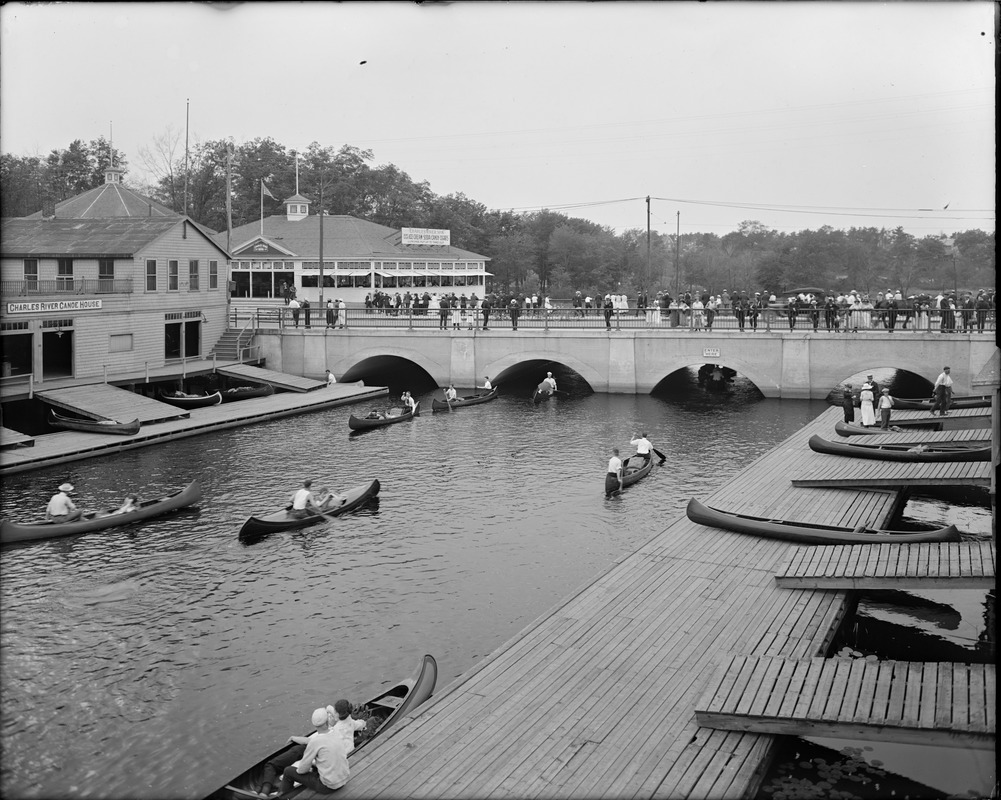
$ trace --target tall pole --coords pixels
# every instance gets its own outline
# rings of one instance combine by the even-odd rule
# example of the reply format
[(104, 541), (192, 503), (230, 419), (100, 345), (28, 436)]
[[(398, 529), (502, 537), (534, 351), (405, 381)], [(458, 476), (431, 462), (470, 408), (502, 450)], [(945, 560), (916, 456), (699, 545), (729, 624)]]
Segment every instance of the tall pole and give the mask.
[(647, 216), (647, 259), (646, 282), (650, 282), (652, 274), (651, 261), (651, 243), (650, 220), (650, 196), (646, 196)]
[(680, 211), (677, 211), (677, 218), (676, 249), (676, 256), (675, 260), (676, 264), (676, 300), (680, 295)]
[(185, 140), (185, 154), (183, 208), (183, 213), (186, 217), (188, 210), (188, 148), (189, 114), (190, 100), (186, 98), (186, 117)]
[(324, 266), (323, 258), (324, 224), (323, 191), (324, 187), (322, 173), (319, 194), (319, 299), (320, 313), (323, 313)]
[(232, 157), (233, 153), (231, 144), (227, 143), (226, 176), (226, 208), (227, 230), (226, 251), (230, 253), (232, 227), (231, 178)]

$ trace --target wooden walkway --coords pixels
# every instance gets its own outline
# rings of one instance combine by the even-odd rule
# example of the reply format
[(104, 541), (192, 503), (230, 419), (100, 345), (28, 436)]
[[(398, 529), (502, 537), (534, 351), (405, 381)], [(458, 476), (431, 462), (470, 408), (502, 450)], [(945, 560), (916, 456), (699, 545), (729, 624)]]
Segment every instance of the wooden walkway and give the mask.
[(109, 384), (95, 383), (59, 389), (36, 391), (37, 398), (52, 406), (71, 411), (81, 416), (96, 420), (109, 419), (121, 422), (129, 422), (138, 418), (142, 424), (187, 417), (188, 411)]
[(734, 656), (726, 667), (721, 669), (696, 707), (696, 716), (702, 726), (731, 731), (752, 731), (800, 736), (828, 736), (954, 747), (994, 749), (996, 733), (996, 667), (992, 664), (925, 663), (818, 658), (806, 659)]
[(275, 387), (291, 391), (304, 392), (320, 389), (326, 386), (326, 382), (280, 372), (247, 364), (234, 364), (229, 366), (219, 367), (216, 371), (224, 376), (248, 380), (257, 383), (268, 383)]
[(993, 541), (967, 542), (817, 546), (796, 548), (776, 573), (775, 580), (781, 587), (809, 589), (847, 589), (968, 588), (989, 590), (996, 585), (996, 550)]
[[(851, 436), (851, 441), (867, 445), (900, 444), (916, 444), (924, 442), (990, 442), (992, 438), (991, 428), (973, 428), (968, 429), (937, 431), (908, 430), (901, 433), (893, 433), (870, 435), (860, 439)], [(832, 439), (827, 437), (831, 441), (846, 441), (843, 437), (836, 436)]]
[(0, 449), (4, 449), (20, 447), (30, 447), (34, 445), (34, 438), (25, 434), (5, 428), (0, 427)]
[[(713, 730), (700, 726), (694, 709), (718, 667), (726, 667), (735, 655), (801, 660), (824, 655), (848, 607), (846, 591), (785, 589), (776, 584), (775, 575), (796, 545), (704, 527), (683, 517), (551, 610), (453, 682), (364, 751), (352, 765), (352, 780), (338, 792), (339, 798), (446, 798), (575, 797), (630, 798), (746, 797), (754, 794), (775, 739), (759, 732)], [(791, 478), (828, 457), (808, 449), (811, 434), (831, 435), (842, 409), (831, 408), (703, 500), (715, 507), (760, 516), (793, 518), (815, 523), (884, 527), (901, 500), (894, 490), (791, 487)], [(637, 491), (676, 492), (667, 473), (650, 477)]]
[(187, 411), (179, 409), (187, 418), (179, 418), (142, 426), (137, 434), (126, 438), (119, 435), (70, 431), (36, 436), (33, 448), (0, 449), (0, 476), (71, 462), (124, 450), (148, 446), (167, 440), (177, 439), (353, 403), (389, 394), (387, 387), (367, 387), (359, 383), (336, 384), (321, 391), (301, 393), (285, 392)]
[(800, 473), (792, 478), (792, 485), (799, 487), (876, 487), (897, 488), (931, 486), (989, 486), (994, 466), (988, 462), (956, 462), (932, 463), (888, 462), (876, 460), (846, 458), (842, 456), (828, 455), (828, 461)]

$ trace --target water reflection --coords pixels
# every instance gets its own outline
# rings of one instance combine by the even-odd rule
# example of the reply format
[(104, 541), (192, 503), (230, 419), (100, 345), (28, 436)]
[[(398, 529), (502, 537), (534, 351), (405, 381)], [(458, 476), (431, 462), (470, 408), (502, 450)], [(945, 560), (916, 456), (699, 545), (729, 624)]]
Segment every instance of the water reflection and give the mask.
[[(151, 497), (200, 478), (205, 497), (197, 510), (122, 529), (4, 549), (0, 585), (2, 616), (2, 786), (5, 796), (131, 797), (204, 796), (300, 725), (304, 711), (337, 699), (370, 697), (380, 685), (411, 675), (415, 658), (428, 651), (437, 657), (444, 686), (569, 594), (680, 517), (690, 496), (704, 495), (826, 408), (822, 402), (763, 400), (755, 388), (738, 378), (731, 393), (715, 396), (698, 388), (693, 377), (660, 396), (576, 395), (534, 406), (525, 394), (508, 394), (489, 404), (451, 414), (425, 414), (413, 421), (350, 438), (347, 406), (11, 477), (3, 482), (2, 515), (36, 518), (53, 487), (69, 479), (86, 508), (116, 505), (129, 489)], [(248, 514), (276, 508), (307, 477), (336, 489), (378, 477), (382, 485), (379, 504), (297, 531), (279, 533), (248, 547), (236, 535)], [(615, 502), (605, 502), (602, 484), (609, 451), (643, 429), (669, 461)]]

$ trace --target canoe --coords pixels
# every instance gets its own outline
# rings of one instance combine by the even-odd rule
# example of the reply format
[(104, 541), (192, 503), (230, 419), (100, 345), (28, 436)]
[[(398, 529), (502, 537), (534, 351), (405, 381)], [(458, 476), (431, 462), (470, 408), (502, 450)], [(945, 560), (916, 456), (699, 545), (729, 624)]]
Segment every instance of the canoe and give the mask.
[(499, 386), (493, 388), (488, 392), (461, 397), (459, 397), (449, 403), (448, 401), (432, 399), (432, 411), (434, 412), (454, 410), (463, 407), (485, 403), (490, 401), (496, 399)]
[(53, 522), (43, 521), (20, 523), (6, 519), (0, 521), (0, 543), (5, 544), (16, 542), (54, 538), (91, 532), (119, 526), (128, 525), (192, 505), (203, 497), (199, 482), (195, 479), (185, 487), (162, 498), (140, 502), (136, 510), (116, 515), (117, 507), (99, 511), (85, 512), (79, 519), (69, 522)]
[(919, 430), (932, 430), (939, 431), (943, 429), (943, 422), (939, 419), (918, 419), (916, 420), (905, 420), (898, 422), (891, 421), (891, 431), (883, 430), (877, 426), (867, 428), (853, 424), (847, 424), (842, 421), (836, 422), (835, 429), (839, 436), (848, 437), (862, 435), (885, 435), (896, 432), (892, 428), (897, 428), (908, 431)]
[[(991, 407), (991, 396), (982, 395), (980, 396), (952, 396), (949, 405), (950, 409), (977, 408)], [(930, 411), (935, 403), (935, 399), (901, 398), (893, 397), (894, 408), (904, 410), (921, 410)]]
[(53, 427), (68, 430), (97, 433), (114, 434), (127, 436), (136, 434), (140, 428), (140, 422), (138, 418), (130, 422), (120, 422), (113, 420), (100, 420), (69, 418), (58, 414), (50, 409), (50, 423)]
[(274, 532), (299, 528), (315, 524), (331, 517), (335, 517), (358, 508), (372, 498), (377, 496), (380, 490), (380, 483), (377, 479), (345, 490), (341, 493), (345, 500), (339, 507), (324, 510), (322, 514), (314, 513), (301, 518), (290, 515), (291, 506), (286, 506), (273, 512), (259, 516), (252, 516), (247, 519), (239, 531), (239, 537), (259, 536)]
[(274, 394), (274, 389), (272, 385), (268, 384), (264, 384), (259, 386), (240, 386), (224, 390), (221, 393), (223, 403), (243, 400), (253, 398), (268, 396)]
[[(405, 412), (400, 409), (390, 409), (371, 413), (379, 415), (375, 417), (370, 416), (358, 417), (352, 414), (349, 418), (348, 425), (353, 430), (364, 430), (394, 424), (412, 419), (419, 414), (419, 401), (412, 411)], [(395, 410), (399, 413), (390, 413)]]
[(171, 394), (165, 393), (160, 393), (158, 399), (164, 402), (180, 408), (189, 409), (212, 406), (220, 404), (222, 400), (221, 392), (217, 391), (211, 394), (200, 394), (202, 395), (188, 394), (179, 392)]
[[(653, 464), (653, 456), (644, 464), (644, 459), (636, 456), (631, 456), (624, 461), (624, 470), (622, 484), (622, 489), (636, 483), (645, 477), (651, 472)], [(618, 493), (619, 490), (616, 481), (606, 472), (605, 491), (606, 495)]]
[(849, 442), (834, 442), (826, 440), (815, 434), (809, 440), (810, 449), (816, 452), (858, 458), (892, 461), (917, 462), (970, 462), (989, 461), (991, 457), (991, 447), (962, 442), (953, 443), (945, 442), (936, 442), (925, 444), (892, 444), (874, 445)]
[(693, 498), (689, 501), (686, 511), (688, 518), (699, 524), (762, 537), (811, 544), (851, 544), (862, 543), (873, 544), (960, 541), (958, 529), (953, 525), (931, 531), (913, 532), (900, 532), (859, 527), (855, 529), (749, 516), (720, 510), (706, 506)]
[[(355, 719), (370, 719), (369, 726), (363, 731), (355, 733), (355, 747), (349, 755), (351, 759), (368, 744), (432, 696), (437, 681), (437, 663), (431, 655), (425, 655), (416, 677), (403, 680), (387, 689), (381, 691), (372, 698), (353, 710), (352, 715)], [(259, 761), (253, 766), (210, 795), (206, 800), (241, 800), (245, 798), (260, 798), (264, 768), (267, 762), (298, 746), (287, 742), (281, 747)], [(336, 698), (330, 697), (331, 704)], [(305, 791), (298, 796), (306, 796)]]
[(533, 393), (532, 398), (533, 402), (537, 404), (546, 400), (553, 396), (554, 392), (544, 383), (540, 383), (537, 388)]

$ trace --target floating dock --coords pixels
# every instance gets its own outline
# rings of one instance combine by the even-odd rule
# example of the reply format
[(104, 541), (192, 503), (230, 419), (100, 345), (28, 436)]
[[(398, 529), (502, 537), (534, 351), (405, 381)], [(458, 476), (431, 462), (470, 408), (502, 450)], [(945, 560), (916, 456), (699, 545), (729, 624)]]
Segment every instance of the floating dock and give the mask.
[(265, 397), (253, 398), (190, 410), (176, 408), (111, 386), (79, 387), (100, 392), (108, 391), (130, 396), (138, 401), (155, 402), (172, 410), (174, 418), (162, 419), (162, 412), (153, 412), (161, 416), (158, 422), (142, 425), (138, 433), (127, 437), (121, 435), (70, 431), (54, 433), (33, 437), (33, 447), (0, 448), (0, 476), (42, 468), (135, 448), (144, 447), (167, 441), (358, 402), (364, 399), (387, 396), (387, 387), (366, 386), (360, 383), (341, 383), (311, 391), (278, 392)]
[[(756, 792), (775, 743), (774, 731), (717, 729), (696, 716), (701, 701), (725, 681), (737, 657), (765, 665), (763, 674), (794, 677), (802, 664), (823, 666), (824, 687), (859, 682), (855, 711), (866, 704), (861, 688), (869, 685), (866, 668), (823, 658), (851, 604), (849, 587), (790, 588), (775, 578), (801, 546), (702, 526), (683, 517), (541, 617), (449, 685), (359, 755), (349, 783), (338, 791), (339, 798), (499, 798), (522, 797), (682, 798), (743, 798)], [(844, 458), (811, 452), (807, 443), (813, 433), (830, 439), (843, 412), (834, 406), (701, 501), (716, 507), (752, 515), (832, 525), (885, 528), (905, 497), (899, 486), (799, 487), (793, 481), (810, 470), (819, 474)], [(995, 670), (942, 664), (934, 679), (937, 688), (950, 669), (952, 684), (932, 701), (924, 690), (917, 708), (913, 705), (912, 669), (931, 679), (929, 665), (905, 665), (906, 683), (880, 681), (878, 691), (900, 702), (902, 722), (920, 712), (917, 737), (961, 735), (983, 747), (995, 740), (994, 718), (981, 704), (994, 698)], [(656, 471), (637, 491), (674, 492), (668, 473), (658, 477)], [(801, 702), (787, 693), (767, 696), (765, 707)], [(957, 734), (953, 720), (962, 717), (964, 701), (972, 725)], [(983, 687), (961, 699), (963, 674), (968, 686)]]

